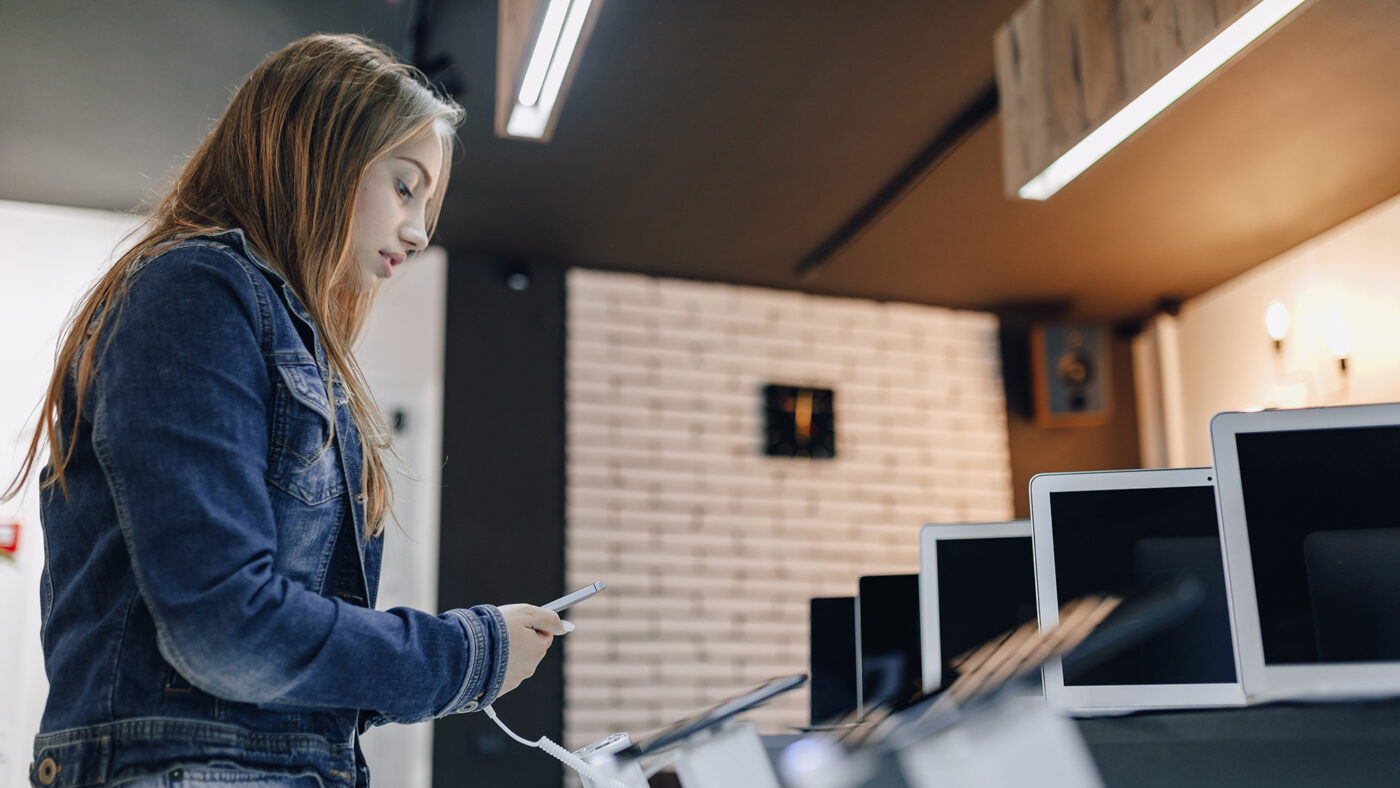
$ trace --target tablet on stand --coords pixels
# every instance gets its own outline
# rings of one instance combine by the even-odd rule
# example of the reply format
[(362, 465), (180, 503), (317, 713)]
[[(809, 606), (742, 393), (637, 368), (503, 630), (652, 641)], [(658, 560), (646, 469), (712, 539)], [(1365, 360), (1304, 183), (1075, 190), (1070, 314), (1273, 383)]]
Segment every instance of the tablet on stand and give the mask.
[(1191, 708), (1243, 705), (1246, 699), (1239, 681), (1215, 500), (1214, 470), (1207, 468), (1041, 474), (1033, 477), (1030, 487), (1039, 615), (1042, 629), (1056, 626), (1061, 603), (1088, 593), (1130, 594), (1188, 577), (1203, 589), (1205, 599), (1198, 613), (1093, 668), (1070, 672), (1057, 659), (1046, 662), (1043, 675), (1047, 703), (1075, 714), (1116, 714), (1148, 709)]
[(1037, 618), (1035, 584), (1030, 520), (1018, 520), (1009, 522), (926, 524), (920, 531), (919, 611), (922, 661), (922, 685), (926, 694), (938, 690), (953, 673), (952, 660), (1001, 633)]
[(681, 720), (616, 753), (616, 762), (622, 769), (638, 759), (670, 752), (668, 762), (674, 764), (682, 788), (729, 788), (740, 785), (755, 788), (780, 788), (778, 780), (754, 726), (750, 723), (737, 721), (735, 717), (805, 683), (808, 678), (804, 673), (771, 680), (741, 695), (733, 697), (699, 713)]
[(1219, 414), (1210, 423), (1229, 587), (1237, 624), (1243, 688), (1252, 700), (1362, 698), (1400, 695), (1400, 404), (1370, 405)]

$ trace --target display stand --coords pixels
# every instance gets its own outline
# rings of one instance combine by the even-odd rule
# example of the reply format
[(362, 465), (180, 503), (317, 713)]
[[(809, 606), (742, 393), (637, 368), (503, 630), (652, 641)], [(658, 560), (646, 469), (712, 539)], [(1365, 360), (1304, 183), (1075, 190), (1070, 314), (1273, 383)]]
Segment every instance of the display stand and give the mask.
[(679, 781), (683, 788), (732, 788), (739, 785), (748, 788), (781, 788), (754, 724), (730, 720), (712, 732), (703, 733), (682, 745), (674, 764)]
[(1019, 788), (1030, 785), (1064, 788), (1102, 788), (1102, 782), (1082, 737), (1073, 722), (1038, 699), (1007, 698), (996, 705), (926, 740), (906, 747), (898, 756), (905, 779), (911, 788), (944, 788), (955, 785), (975, 785), (987, 788)]
[[(659, 763), (652, 763), (653, 770), (669, 765), (673, 767), (682, 788), (781, 788), (761, 739), (752, 723), (730, 720), (711, 730), (695, 734), (681, 744)], [(638, 759), (619, 759), (613, 754), (623, 747), (610, 746), (586, 756), (586, 761), (598, 770), (600, 776), (621, 782), (630, 788), (648, 788), (647, 777)], [(584, 778), (584, 788), (602, 788), (594, 781)]]
[[(616, 757), (616, 753), (631, 745), (631, 740), (627, 733), (620, 733), (606, 738), (574, 753), (597, 770), (600, 776), (617, 781), (631, 788), (648, 788), (648, 781), (639, 761), (635, 760), (622, 761)], [(601, 784), (581, 774), (581, 781), (584, 788), (609, 788), (605, 782)]]
[[(683, 788), (730, 788), (735, 785), (750, 788), (781, 788), (773, 767), (753, 724), (735, 722), (735, 715), (745, 712), (805, 683), (808, 677), (802, 673), (770, 680), (751, 690), (674, 724), (642, 743), (622, 746), (617, 742), (631, 738), (624, 734), (616, 734), (586, 747), (576, 755), (599, 753), (597, 762), (589, 758), (588, 765), (598, 767), (597, 779), (613, 779), (631, 788), (645, 788), (645, 771), (631, 771), (640, 760), (648, 760), (651, 771), (673, 765)], [(663, 754), (667, 756), (659, 761), (653, 757)]]
[[(617, 781), (631, 788), (648, 788), (648, 782), (639, 762), (635, 761), (622, 762), (617, 759), (611, 753), (592, 756), (585, 760), (597, 769), (601, 775)], [(607, 784), (600, 784), (581, 774), (581, 781), (584, 788), (607, 788)]]

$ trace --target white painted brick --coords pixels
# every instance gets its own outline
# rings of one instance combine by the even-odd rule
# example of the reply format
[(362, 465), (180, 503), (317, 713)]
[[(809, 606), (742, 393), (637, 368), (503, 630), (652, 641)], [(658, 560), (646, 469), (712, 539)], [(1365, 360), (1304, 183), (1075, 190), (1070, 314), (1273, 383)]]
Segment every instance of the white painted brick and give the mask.
[(614, 272), (590, 271), (586, 269), (578, 269), (571, 272), (568, 284), (570, 296), (585, 299), (589, 297), (618, 297), (622, 300), (644, 303), (656, 303), (659, 286), (658, 279), (649, 275)]
[(740, 293), (744, 288), (734, 285), (706, 283), (683, 280), (667, 280), (660, 294), (658, 304), (660, 308), (674, 311), (688, 309), (692, 304), (701, 311), (733, 312), (740, 310)]
[[(995, 319), (989, 315), (604, 272), (574, 271), (569, 279), (567, 561), (571, 583), (609, 579), (610, 592), (569, 613), (580, 628), (566, 649), (567, 741), (585, 744), (617, 729), (644, 731), (753, 685), (772, 674), (806, 670), (808, 598), (817, 595), (851, 594), (860, 574), (914, 571), (917, 563), (917, 531), (924, 522), (1008, 518), (1012, 500)], [(836, 390), (838, 459), (819, 463), (761, 456), (761, 387), (770, 382), (828, 387)], [(753, 716), (774, 731), (806, 721), (805, 691), (761, 709)]]

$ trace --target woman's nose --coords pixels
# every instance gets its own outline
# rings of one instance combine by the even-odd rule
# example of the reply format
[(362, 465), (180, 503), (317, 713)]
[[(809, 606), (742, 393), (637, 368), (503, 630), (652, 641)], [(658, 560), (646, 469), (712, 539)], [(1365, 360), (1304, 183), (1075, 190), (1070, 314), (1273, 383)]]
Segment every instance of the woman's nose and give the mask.
[(414, 222), (406, 223), (401, 231), (401, 240), (412, 249), (418, 251), (422, 251), (427, 245), (428, 239), (425, 231), (421, 224)]

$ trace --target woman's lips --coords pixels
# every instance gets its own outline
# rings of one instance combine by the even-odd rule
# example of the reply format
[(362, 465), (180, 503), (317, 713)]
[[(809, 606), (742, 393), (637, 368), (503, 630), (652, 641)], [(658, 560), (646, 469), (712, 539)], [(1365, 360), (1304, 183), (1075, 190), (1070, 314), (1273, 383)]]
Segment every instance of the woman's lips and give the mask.
[(381, 251), (379, 254), (384, 265), (385, 277), (387, 278), (392, 276), (393, 268), (404, 261), (404, 256), (396, 254), (385, 253)]

